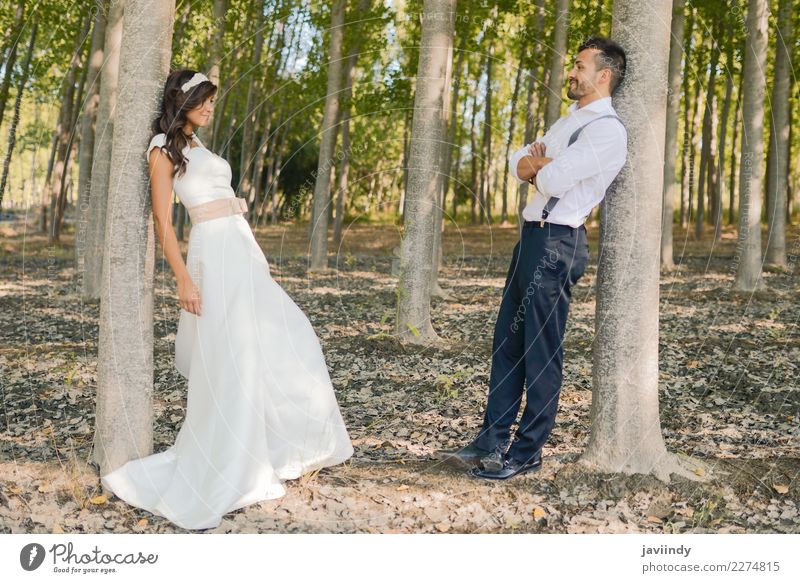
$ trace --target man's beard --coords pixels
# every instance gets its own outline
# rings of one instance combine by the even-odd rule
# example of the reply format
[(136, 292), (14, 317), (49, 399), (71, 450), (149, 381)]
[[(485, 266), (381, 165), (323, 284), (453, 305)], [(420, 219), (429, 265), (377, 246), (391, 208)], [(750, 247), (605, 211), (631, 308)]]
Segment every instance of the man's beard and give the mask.
[(576, 82), (574, 89), (572, 84), (569, 84), (568, 87), (567, 97), (570, 99), (575, 100), (579, 99), (583, 93), (577, 93), (574, 91), (579, 91), (582, 89), (580, 84)]

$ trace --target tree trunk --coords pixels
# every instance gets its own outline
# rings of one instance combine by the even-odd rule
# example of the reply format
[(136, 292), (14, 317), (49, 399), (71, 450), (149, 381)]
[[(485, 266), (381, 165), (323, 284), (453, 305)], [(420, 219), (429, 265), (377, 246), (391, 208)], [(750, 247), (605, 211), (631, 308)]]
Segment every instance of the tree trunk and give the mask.
[(125, 0), (125, 14), (119, 62), (127, 84), (137, 90), (119, 92), (117, 106), (124, 114), (115, 120), (112, 153), (104, 267), (101, 290), (98, 367), (98, 377), (94, 460), (99, 464), (101, 477), (129, 461), (152, 453), (153, 413), (152, 402), (153, 380), (153, 293), (154, 235), (147, 163), (143, 154), (150, 138), (150, 123), (157, 113), (165, 80), (169, 70), (174, 16), (174, 0)]
[(89, 202), (86, 237), (85, 268), (82, 294), (83, 300), (95, 300), (100, 298), (101, 281), (105, 243), (105, 234), (113, 135), (113, 129), (115, 123), (120, 50), (122, 36), (124, 0), (111, 0), (105, 33), (104, 56), (105, 61), (101, 72), (100, 95), (97, 112), (96, 127), (101, 130), (95, 135), (91, 177), (89, 188)]
[[(524, 144), (528, 144), (534, 141), (538, 127), (538, 112), (540, 105), (538, 94), (539, 67), (538, 59), (534, 59), (531, 65), (528, 78), (525, 133), (524, 134)], [(520, 230), (524, 222), (522, 214), (527, 202), (529, 184), (526, 182), (518, 186), (517, 219)], [(544, 0), (537, 0), (535, 10), (535, 38), (541, 38), (544, 24)]]
[(38, 22), (34, 21), (30, 36), (29, 43), (22, 71), (18, 80), (12, 120), (9, 132), (8, 146), (5, 158), (3, 164), (2, 178), (0, 180), (0, 208), (2, 208), (3, 196), (10, 169), (10, 163), (16, 141), (16, 132), (20, 117), (20, 112), (22, 99), (29, 76), (31, 63), (38, 27)]
[(550, 128), (561, 116), (562, 96), (563, 90), (564, 68), (567, 46), (567, 29), (569, 22), (569, 0), (557, 0), (555, 10), (556, 21), (553, 35), (553, 43), (550, 66), (550, 75), (547, 87), (547, 102), (545, 118), (546, 129)]
[(441, 160), (440, 151), (445, 129), (443, 120), (445, 88), (449, 56), (451, 55), (456, 11), (456, 0), (425, 0), (417, 75), (413, 122), (410, 143), (408, 190), (406, 197), (406, 219), (401, 246), (400, 275), (398, 285), (398, 301), (396, 331), (401, 339), (413, 343), (428, 344), (438, 338), (431, 324), (430, 311), (430, 274), (432, 267), (433, 228), (437, 195), (441, 187), (438, 175)]
[(95, 0), (96, 14), (92, 32), (88, 68), (88, 94), (85, 101), (81, 126), (78, 201), (76, 212), (75, 259), (77, 279), (76, 288), (81, 294), (85, 286), (87, 259), (90, 209), (92, 172), (95, 142), (96, 121), (100, 97), (101, 71), (105, 57), (104, 52), (106, 21), (108, 16), (109, 0)]
[(4, 74), (2, 84), (0, 84), (0, 127), (1, 127), (7, 102), (17, 55), (17, 49), (19, 44), (13, 37), (17, 36), (23, 25), (24, 21), (24, 2), (19, 2), (16, 7), (14, 28), (10, 31), (11, 43), (7, 58), (3, 55), (5, 61), (3, 64)]
[(702, 142), (698, 185), (697, 212), (695, 216), (695, 239), (700, 240), (703, 236), (705, 216), (705, 199), (708, 170), (713, 152), (711, 140), (713, 108), (716, 80), (716, 71), (720, 54), (719, 44), (716, 42), (717, 34), (711, 34), (712, 49), (708, 67), (709, 71), (702, 125)]
[(219, 123), (225, 110), (226, 103), (229, 97), (229, 92), (223, 91), (220, 82), (220, 62), (222, 58), (222, 52), (225, 28), (225, 16), (229, 0), (214, 0), (213, 9), (213, 33), (206, 69), (206, 74), (209, 80), (217, 85), (220, 104), (213, 110), (206, 126), (198, 129), (198, 134), (202, 142), (211, 145), (211, 150), (217, 152), (219, 133)]
[(671, 39), (669, 61), (667, 105), (666, 120), (663, 204), (661, 242), (661, 265), (668, 269), (674, 267), (673, 252), (673, 233), (676, 159), (678, 154), (677, 143), (678, 117), (680, 109), (680, 94), (682, 73), (681, 69), (683, 45), (685, 0), (674, 0), (672, 8)]
[(477, 206), (479, 187), (478, 183), (477, 162), (479, 153), (477, 150), (475, 135), (475, 125), (477, 114), (477, 92), (473, 94), (471, 120), (470, 141), (471, 139), (471, 186), (470, 201), (471, 225), (477, 224)]
[(733, 29), (733, 24), (731, 20), (728, 26), (726, 58), (727, 73), (726, 78), (726, 88), (721, 119), (720, 118), (719, 146), (717, 150), (717, 181), (718, 187), (716, 199), (712, 212), (712, 221), (714, 225), (715, 241), (718, 241), (721, 237), (722, 213), (722, 200), (725, 190), (724, 167), (728, 123), (733, 90), (734, 60), (734, 45), (732, 41)]
[[(349, 51), (344, 73), (342, 106), (341, 107), (342, 157), (337, 176), (337, 180), (333, 242), (334, 247), (338, 249), (341, 242), (345, 205), (345, 199), (348, 181), (350, 158), (350, 145), (349, 130), (352, 105), (352, 95), (356, 66), (361, 49), (362, 40), (360, 20), (358, 20), (352, 32), (353, 39), (352, 46)], [(355, 12), (361, 20), (370, 9), (370, 0), (360, 0)]]
[(661, 432), (658, 391), (659, 313), (659, 263), (652, 260), (659, 253), (663, 192), (663, 171), (666, 113), (671, 7), (671, 1), (641, 3), (636, 0), (616, 0), (613, 9), (612, 35), (627, 51), (627, 77), (614, 98), (615, 109), (624, 121), (628, 137), (628, 159), (604, 198), (597, 286), (596, 329), (593, 357), (593, 390), (591, 410), (592, 427), (589, 442), (581, 462), (598, 471), (651, 474), (668, 483), (672, 472), (696, 478), (677, 456), (667, 452)]
[(261, 57), (263, 45), (263, 36), (265, 4), (264, 0), (257, 1), (258, 13), (256, 20), (255, 44), (247, 92), (245, 114), (246, 120), (242, 128), (242, 141), (240, 161), (240, 179), (236, 195), (247, 197), (251, 191), (251, 168), (254, 152), (254, 132), (257, 126), (258, 110), (260, 106), (254, 106), (254, 102), (259, 100), (257, 77), (261, 70)]
[(327, 89), (321, 133), (321, 139), (314, 193), (311, 222), (311, 254), (309, 271), (325, 271), (328, 267), (327, 249), (328, 245), (328, 212), (331, 172), (335, 152), (337, 133), (335, 125), (338, 119), (340, 94), (342, 81), (342, 53), (345, 7), (345, 0), (335, 0), (332, 9), (331, 18), (328, 71), (327, 78)]
[(783, 267), (787, 265), (786, 254), (786, 215), (789, 162), (789, 120), (791, 77), (790, 67), (791, 63), (790, 47), (794, 46), (794, 38), (792, 22), (792, 3), (788, 0), (781, 0), (778, 18), (779, 35), (776, 41), (776, 51), (772, 100), (772, 119), (770, 139), (770, 148), (772, 155), (768, 160), (767, 174), (769, 178), (768, 182), (767, 207), (768, 239), (765, 262), (769, 264)]
[[(521, 81), (521, 75), (525, 58), (527, 46), (525, 43), (521, 43), (519, 62), (513, 87), (511, 108), (507, 141), (503, 160), (507, 161), (510, 157), (512, 145), (514, 138), (515, 125), (517, 114), (517, 102)], [(509, 169), (506, 162), (503, 166), (502, 198), (501, 203), (501, 225), (508, 225), (508, 179)]]
[(490, 180), (491, 172), (491, 139), (492, 121), (491, 117), (492, 109), (492, 80), (493, 58), (493, 44), (490, 44), (485, 58), (486, 64), (486, 87), (484, 104), (483, 136), (482, 141), (480, 165), (479, 208), (479, 224), (491, 224)]
[(742, 99), (743, 75), (740, 75), (733, 121), (733, 131), (731, 152), (730, 175), (729, 202), (728, 224), (733, 225), (735, 221), (735, 213), (736, 207), (735, 202), (736, 180), (737, 144), (738, 132), (740, 116), (740, 110)]
[(743, 70), (742, 119), (742, 162), (740, 167), (739, 224), (737, 255), (738, 265), (733, 289), (751, 292), (764, 286), (761, 276), (761, 206), (764, 106), (767, 36), (767, 0), (749, 0), (746, 24), (746, 38)]
[[(449, 179), (443, 170), (449, 165), (447, 160), (451, 146), (443, 139), (439, 146), (440, 167), (437, 178), (439, 184), (436, 194), (436, 201), (434, 213), (432, 257), (432, 263), (430, 284), (431, 288), (431, 295), (448, 299), (452, 297), (450, 293), (442, 288), (439, 283), (439, 274), (442, 262), (442, 237), (445, 183)], [(443, 117), (442, 122), (446, 132), (450, 126), (451, 117), (455, 117), (451, 105), (453, 54), (453, 46), (451, 42), (448, 55), (445, 82), (445, 92), (443, 96)]]
[(49, 187), (50, 211), (50, 228), (48, 234), (48, 242), (52, 244), (60, 239), (62, 201), (61, 196), (63, 181), (66, 169), (69, 152), (71, 130), (72, 114), (75, 98), (75, 83), (81, 57), (81, 47), (86, 36), (92, 20), (87, 15), (75, 43), (69, 68), (66, 78), (58, 132), (58, 142), (56, 158)]

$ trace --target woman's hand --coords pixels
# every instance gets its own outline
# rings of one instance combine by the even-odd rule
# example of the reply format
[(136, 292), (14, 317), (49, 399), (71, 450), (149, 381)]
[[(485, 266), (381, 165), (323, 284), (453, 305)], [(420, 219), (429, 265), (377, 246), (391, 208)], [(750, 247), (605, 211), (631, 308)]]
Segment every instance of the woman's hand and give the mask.
[(177, 283), (179, 300), (182, 309), (198, 316), (201, 316), (201, 300), (199, 290), (192, 280), (190, 276), (186, 276), (178, 279)]

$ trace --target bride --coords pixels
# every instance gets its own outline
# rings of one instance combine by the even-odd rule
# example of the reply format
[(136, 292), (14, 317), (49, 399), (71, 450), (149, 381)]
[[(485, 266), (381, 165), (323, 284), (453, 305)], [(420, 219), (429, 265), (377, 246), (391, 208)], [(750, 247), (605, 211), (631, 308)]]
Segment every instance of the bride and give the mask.
[[(131, 461), (100, 478), (102, 485), (120, 498), (187, 529), (205, 529), (219, 525), (224, 514), (262, 500), (284, 496), (283, 482), (320, 468), (339, 464), (351, 457), (354, 451), (337, 403), (319, 341), (307, 317), (272, 278), (267, 261), (242, 213), (247, 212), (246, 200), (236, 197), (231, 185), (231, 169), (227, 161), (205, 148), (192, 130), (208, 125), (217, 87), (202, 74), (188, 69), (171, 72), (165, 85), (160, 114), (152, 125), (154, 135), (147, 150), (151, 183), (153, 215), (159, 240), (176, 280), (181, 310), (175, 345), (175, 367), (188, 381), (186, 418), (173, 445), (162, 452)], [(171, 202), (173, 189), (188, 210), (192, 225), (185, 264), (171, 222)]]

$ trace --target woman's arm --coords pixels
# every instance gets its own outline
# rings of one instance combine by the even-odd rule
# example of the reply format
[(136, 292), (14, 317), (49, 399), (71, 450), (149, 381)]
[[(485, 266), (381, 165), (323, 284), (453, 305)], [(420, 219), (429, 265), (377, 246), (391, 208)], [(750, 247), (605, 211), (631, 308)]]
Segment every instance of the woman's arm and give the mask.
[(151, 184), (152, 207), (156, 233), (167, 260), (176, 278), (178, 289), (178, 295), (182, 309), (199, 316), (201, 311), (201, 304), (199, 291), (191, 279), (189, 272), (184, 262), (172, 224), (172, 192), (173, 188), (172, 175), (173, 165), (168, 156), (158, 148), (154, 148), (149, 155), (149, 164)]

